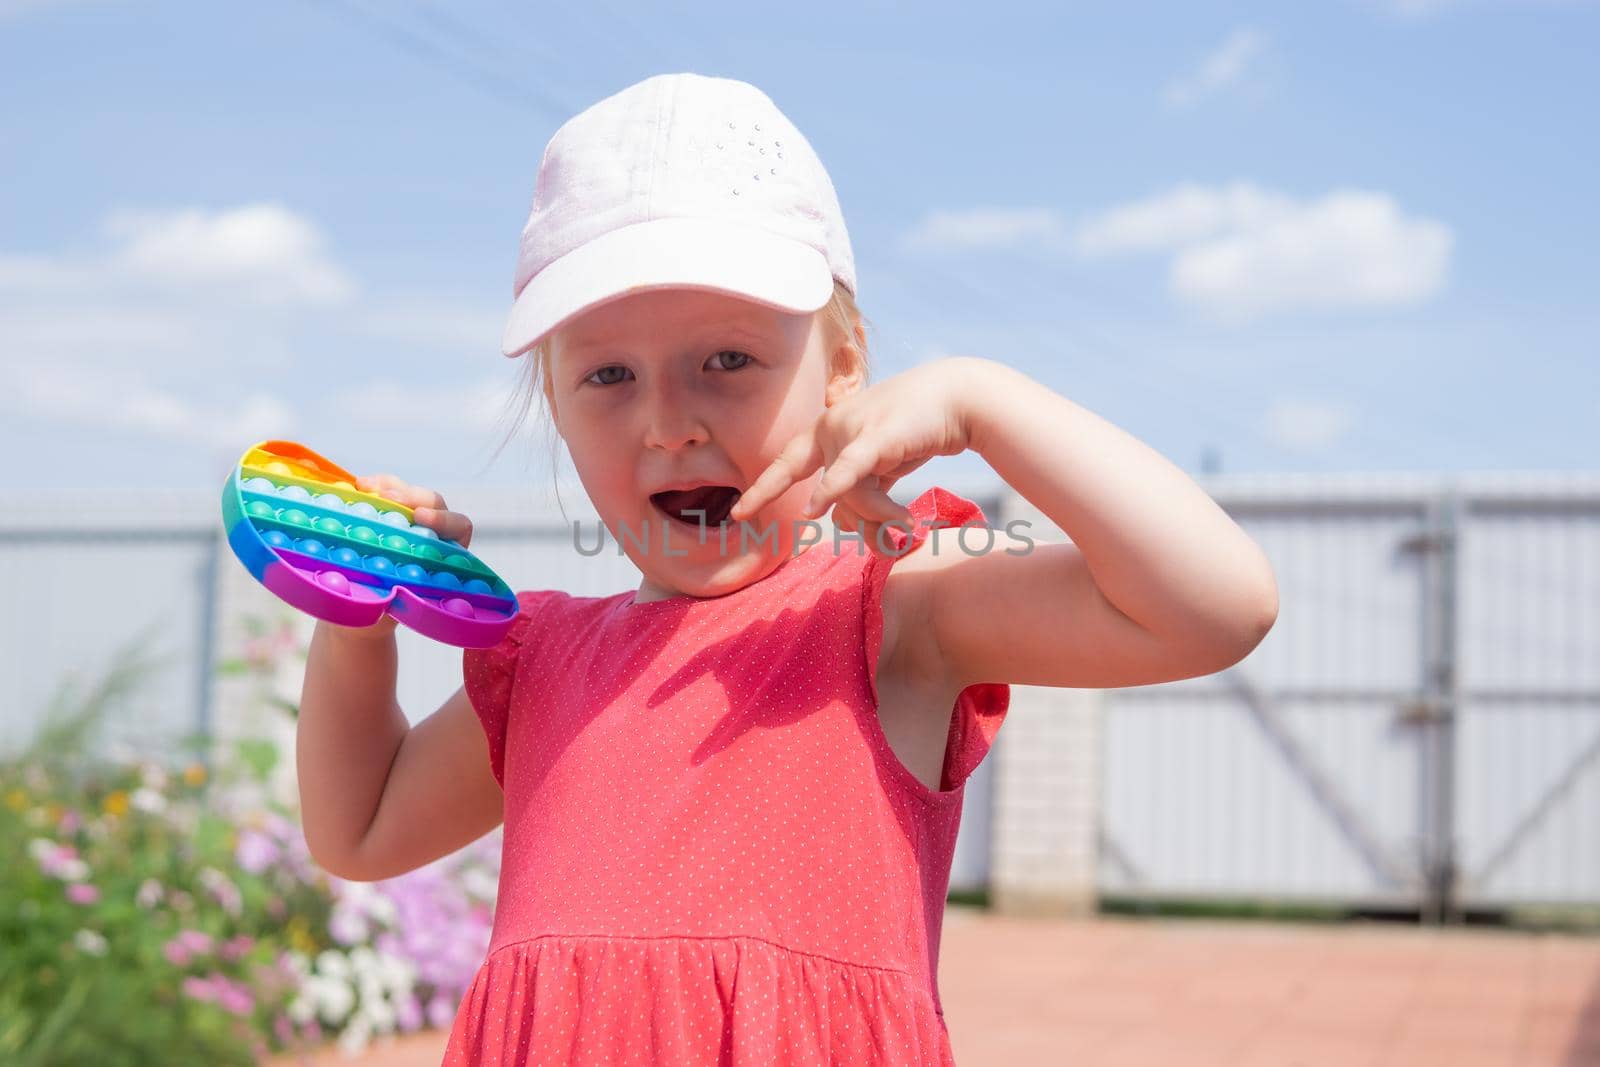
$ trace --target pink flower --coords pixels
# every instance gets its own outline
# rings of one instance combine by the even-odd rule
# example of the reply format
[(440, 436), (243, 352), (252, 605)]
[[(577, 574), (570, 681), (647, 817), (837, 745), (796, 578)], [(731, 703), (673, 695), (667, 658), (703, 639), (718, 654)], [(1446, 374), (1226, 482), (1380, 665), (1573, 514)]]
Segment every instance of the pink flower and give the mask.
[(195, 957), (207, 954), (212, 950), (213, 941), (210, 935), (202, 931), (191, 929), (183, 929), (163, 946), (163, 954), (167, 960), (177, 966), (186, 966)]
[(258, 830), (246, 828), (240, 831), (238, 842), (235, 852), (235, 860), (243, 870), (251, 874), (259, 874), (277, 862), (282, 854), (282, 850), (278, 843), (268, 834)]
[(185, 994), (193, 999), (203, 1002), (212, 1002), (216, 1001), (217, 993), (213, 980), (214, 975), (203, 978), (196, 976), (189, 976), (182, 981), (182, 989)]
[(254, 939), (247, 935), (238, 935), (223, 944), (219, 951), (224, 960), (236, 960), (247, 954), (253, 947), (255, 943)]
[(67, 898), (74, 903), (82, 905), (89, 905), (94, 903), (99, 899), (100, 893), (97, 887), (89, 883), (72, 883), (67, 886), (66, 891)]
[(183, 992), (193, 999), (204, 1002), (213, 1002), (232, 1014), (243, 1016), (248, 1015), (254, 1010), (254, 1000), (248, 988), (244, 984), (234, 982), (221, 973), (213, 973), (204, 977), (190, 976), (184, 979), (182, 985)]
[(75, 810), (69, 809), (62, 816), (58, 824), (58, 832), (62, 834), (71, 834), (77, 831), (83, 825), (83, 821), (79, 813)]
[(248, 1016), (254, 1009), (254, 1001), (247, 987), (218, 975), (214, 977), (218, 1004), (230, 1013), (241, 1016)]
[(89, 868), (71, 845), (62, 844), (43, 838), (36, 838), (30, 844), (29, 848), (42, 872), (48, 876), (71, 882), (81, 881), (90, 875)]
[(400, 1030), (407, 1033), (420, 1029), (424, 1022), (422, 1005), (414, 993), (407, 993), (395, 1006), (397, 1024)]
[(212, 951), (213, 941), (211, 935), (195, 929), (184, 929), (177, 934), (175, 938), (186, 950), (194, 954), (204, 954)]
[(446, 997), (439, 995), (431, 999), (427, 1009), (427, 1014), (430, 1025), (436, 1028), (448, 1028), (452, 1023), (455, 1012), (455, 1008)]

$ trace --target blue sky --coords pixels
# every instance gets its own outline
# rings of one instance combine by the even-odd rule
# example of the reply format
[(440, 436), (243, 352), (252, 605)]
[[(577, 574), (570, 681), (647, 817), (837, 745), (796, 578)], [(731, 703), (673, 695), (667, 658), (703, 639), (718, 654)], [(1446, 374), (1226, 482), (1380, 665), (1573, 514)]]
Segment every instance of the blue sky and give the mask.
[[(998, 358), (1113, 421), (1191, 472), (1593, 469), (1600, 440), (1599, 151), (1594, 133), (1600, 5), (1572, 0), (1342, 0), (1300, 4), (934, 5), (742, 5), (441, 3), (309, 0), (249, 5), (58, 0), (0, 0), (0, 419), (0, 449), (47, 462), (6, 465), (6, 485), (213, 487), (247, 445), (268, 435), (295, 438), (360, 471), (391, 470), (425, 486), (545, 484), (543, 436), (529, 435), (490, 463), (516, 367), (497, 353), (518, 241), (543, 145), (565, 117), (647, 75), (681, 69), (744, 79), (762, 87), (810, 139), (832, 174), (851, 231), (879, 377), (957, 352)], [(986, 467), (971, 455), (919, 471), (981, 481)]]

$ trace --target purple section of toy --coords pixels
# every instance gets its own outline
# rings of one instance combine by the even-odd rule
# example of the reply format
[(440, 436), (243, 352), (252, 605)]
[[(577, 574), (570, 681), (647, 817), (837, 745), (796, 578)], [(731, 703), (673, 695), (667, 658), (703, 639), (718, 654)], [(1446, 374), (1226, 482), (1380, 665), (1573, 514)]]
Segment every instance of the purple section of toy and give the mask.
[[(326, 557), (309, 556), (290, 549), (274, 548), (274, 552), (286, 563), (302, 573), (307, 580), (315, 580), (316, 573), (331, 571), (343, 574), (349, 581), (350, 593), (342, 593), (321, 583), (320, 590), (330, 597), (342, 597), (360, 602), (387, 601), (390, 597), (390, 589), (373, 584), (375, 577), (370, 571), (337, 563)], [(419, 600), (429, 603), (440, 603), (447, 599), (459, 599), (473, 606), (475, 618), (499, 620), (515, 614), (515, 602), (493, 595), (432, 587), (425, 592), (412, 583), (401, 580), (390, 584), (409, 589)]]

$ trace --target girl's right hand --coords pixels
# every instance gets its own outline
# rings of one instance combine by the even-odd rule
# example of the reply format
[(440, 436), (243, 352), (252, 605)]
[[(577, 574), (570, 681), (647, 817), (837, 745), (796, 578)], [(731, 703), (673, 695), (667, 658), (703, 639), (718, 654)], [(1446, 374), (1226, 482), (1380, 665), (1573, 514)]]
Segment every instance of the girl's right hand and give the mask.
[(360, 490), (412, 507), (414, 522), (432, 529), (443, 539), (454, 539), (464, 548), (468, 546), (474, 530), (470, 519), (464, 514), (447, 510), (446, 502), (437, 492), (421, 487), (414, 487), (389, 473), (357, 477), (356, 486)]
[[(391, 473), (357, 477), (355, 484), (358, 490), (410, 506), (413, 510), (414, 523), (432, 528), (442, 539), (453, 539), (466, 549), (474, 533), (472, 522), (465, 514), (449, 510), (442, 496), (435, 491), (410, 485)], [(322, 620), (321, 624), (330, 627), (335, 631), (354, 636), (380, 638), (393, 633), (398, 623), (393, 616), (386, 614), (367, 627), (348, 627)]]

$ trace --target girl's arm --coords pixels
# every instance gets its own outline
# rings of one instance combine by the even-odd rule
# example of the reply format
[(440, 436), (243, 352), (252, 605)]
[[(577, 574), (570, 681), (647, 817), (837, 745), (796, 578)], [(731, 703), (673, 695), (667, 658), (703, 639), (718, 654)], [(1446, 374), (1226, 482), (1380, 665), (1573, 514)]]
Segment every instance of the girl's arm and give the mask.
[(959, 547), (953, 530), (938, 533), (938, 553), (912, 553), (904, 563), (931, 574), (906, 586), (919, 591), (916, 609), (935, 661), (942, 660), (957, 686), (990, 680), (1088, 689), (1140, 685), (1213, 673), (1243, 659), (1269, 631), (1279, 611), (1275, 577), (1263, 552), (1194, 481), (1153, 449), (1112, 424), (1001, 362), (961, 356), (950, 369), (964, 378), (962, 412), (970, 444), (1003, 480), (1064, 530), (1072, 544), (1038, 544), (997, 533), (994, 549), (981, 553), (982, 536), (966, 535), (973, 556)]
[(436, 712), (412, 727), (395, 699), (397, 652), (392, 618), (359, 630), (319, 621), (309, 650), (296, 736), (297, 768), (303, 828), (310, 855), (328, 872), (354, 881), (371, 881), (396, 876), (459, 849), (492, 829), (502, 818), (503, 798), (490, 766), (486, 739), (465, 693), (459, 690)]

